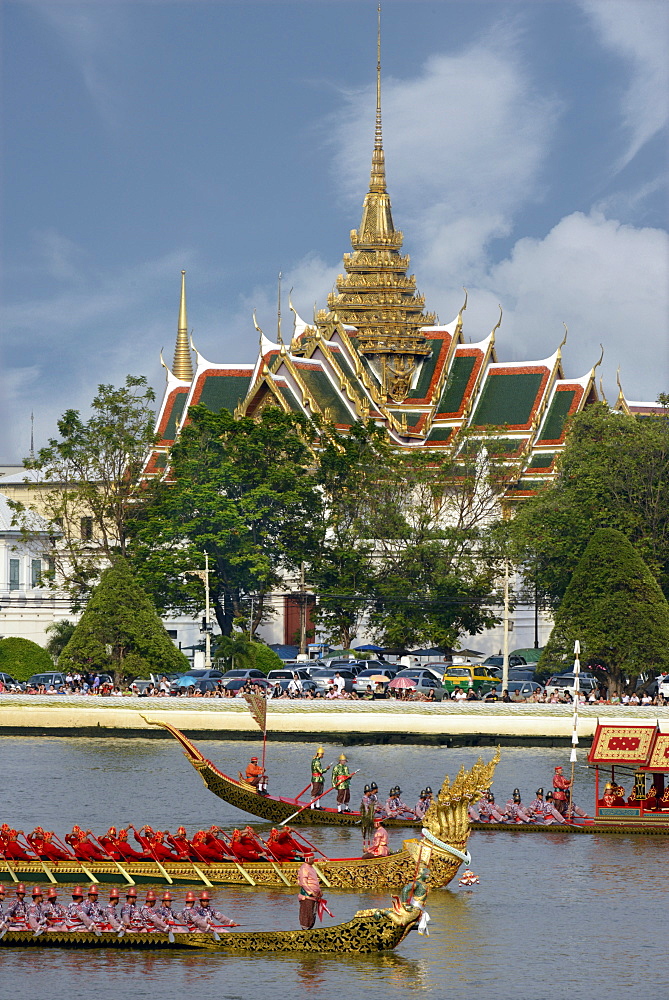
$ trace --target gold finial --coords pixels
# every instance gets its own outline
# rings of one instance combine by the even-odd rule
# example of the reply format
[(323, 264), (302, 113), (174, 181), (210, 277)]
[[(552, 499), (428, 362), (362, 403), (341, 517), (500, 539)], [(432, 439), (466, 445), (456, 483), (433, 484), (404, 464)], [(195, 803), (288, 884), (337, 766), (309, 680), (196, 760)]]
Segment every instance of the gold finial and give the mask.
[(603, 360), (604, 354), (604, 349), (602, 344), (600, 342), (600, 348), (601, 352), (598, 360), (591, 370), (591, 377), (594, 378), (594, 374), (596, 370), (601, 364)]
[(262, 356), (262, 342), (264, 334), (257, 322), (256, 315), (256, 308), (253, 311), (253, 322), (256, 330), (259, 334), (259, 349)]
[(599, 384), (600, 394), (602, 398), (602, 400), (608, 407), (608, 401), (605, 394), (603, 386), (603, 381), (601, 375), (599, 379)]
[(501, 305), (502, 304), (498, 304), (498, 309), (499, 307), (500, 313), (499, 318), (497, 323), (491, 332), (491, 336), (494, 342), (496, 332), (500, 328), (502, 320), (503, 312)]
[(189, 347), (188, 328), (186, 306), (186, 291), (185, 280), (186, 272), (182, 269), (181, 290), (177, 335), (173, 365), (173, 374), (178, 378), (185, 381), (192, 381), (193, 375), (193, 367)]
[(282, 272), (279, 270), (278, 277), (278, 289), (277, 312), (277, 342), (283, 346), (283, 343), (281, 327), (281, 290)]
[(377, 13), (377, 56), (376, 79), (376, 105), (374, 149), (372, 159), (372, 165), (370, 183), (370, 192), (382, 194), (386, 192), (385, 166), (382, 136), (381, 89), (381, 7), (379, 3)]
[(558, 350), (561, 351), (561, 350), (566, 344), (568, 336), (568, 329), (567, 325), (566, 325), (563, 320), (563, 325), (565, 330), (565, 334), (563, 338), (563, 339), (559, 345)]

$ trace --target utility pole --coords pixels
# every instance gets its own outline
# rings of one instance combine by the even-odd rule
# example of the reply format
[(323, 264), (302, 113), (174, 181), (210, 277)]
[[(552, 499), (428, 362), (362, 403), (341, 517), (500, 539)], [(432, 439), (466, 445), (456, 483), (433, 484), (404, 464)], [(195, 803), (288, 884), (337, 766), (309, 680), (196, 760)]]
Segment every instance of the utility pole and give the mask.
[(305, 566), (304, 561), (301, 564), (300, 589), (300, 654), (306, 654), (307, 650), (306, 639), (306, 620), (307, 616), (306, 611), (306, 599), (307, 597), (305, 587)]
[(187, 575), (191, 575), (199, 577), (203, 582), (205, 589), (205, 614), (202, 621), (202, 626), (200, 630), (205, 636), (205, 669), (211, 669), (211, 632), (212, 628), (210, 620), (210, 610), (209, 563), (208, 554), (205, 550), (204, 554), (205, 562), (205, 570), (191, 570), (187, 571)]
[(508, 674), (509, 670), (509, 564), (507, 559), (505, 565), (504, 594), (503, 640), (503, 662), (502, 685), (503, 691), (508, 689), (509, 678)]

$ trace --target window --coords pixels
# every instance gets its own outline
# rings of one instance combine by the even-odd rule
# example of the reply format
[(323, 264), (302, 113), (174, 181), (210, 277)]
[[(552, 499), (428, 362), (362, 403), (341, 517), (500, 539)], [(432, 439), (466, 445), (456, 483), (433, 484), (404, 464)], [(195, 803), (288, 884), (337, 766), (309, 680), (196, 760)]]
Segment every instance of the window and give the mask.
[(31, 587), (36, 588), (40, 586), (42, 581), (42, 563), (40, 559), (32, 559), (31, 564)]
[(19, 573), (20, 561), (17, 559), (9, 559), (9, 587), (10, 591), (19, 589), (20, 583)]
[(93, 532), (93, 521), (92, 517), (89, 516), (80, 518), (80, 536), (82, 541), (88, 541), (92, 540)]

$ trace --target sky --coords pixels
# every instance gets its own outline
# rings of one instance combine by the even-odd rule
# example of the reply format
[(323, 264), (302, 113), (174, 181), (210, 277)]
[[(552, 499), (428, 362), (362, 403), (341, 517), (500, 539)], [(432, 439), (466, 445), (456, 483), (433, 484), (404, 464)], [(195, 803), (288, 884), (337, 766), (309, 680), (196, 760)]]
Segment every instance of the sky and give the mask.
[[(171, 363), (176, 335), (181, 269), (187, 270), (188, 322), (200, 353), (214, 363), (255, 361), (258, 341), (251, 312), (270, 338), (276, 331), (277, 275), (282, 272), (285, 335), (288, 290), (299, 313), (308, 320), (334, 285), (368, 186), (375, 116), (376, 0), (105, 0), (74, 3), (4, 0), (0, 5), (3, 87), (0, 240), (0, 463), (20, 463), (29, 450), (32, 411), (36, 449), (57, 433), (57, 418), (71, 406), (86, 416), (98, 384), (121, 384), (127, 374), (145, 375), (161, 396), (165, 380), (159, 352)], [(499, 361), (549, 358), (569, 328), (563, 359), (567, 377), (582, 377), (605, 351), (601, 372), (608, 401), (615, 401), (617, 370), (628, 400), (652, 400), (669, 389), (668, 86), (669, 5), (663, 0), (437, 0), (384, 0), (382, 16), (383, 133), (392, 214), (428, 308), (446, 324), (456, 316), (468, 288), (464, 336), (473, 343), (486, 337), (504, 311), (496, 342)]]

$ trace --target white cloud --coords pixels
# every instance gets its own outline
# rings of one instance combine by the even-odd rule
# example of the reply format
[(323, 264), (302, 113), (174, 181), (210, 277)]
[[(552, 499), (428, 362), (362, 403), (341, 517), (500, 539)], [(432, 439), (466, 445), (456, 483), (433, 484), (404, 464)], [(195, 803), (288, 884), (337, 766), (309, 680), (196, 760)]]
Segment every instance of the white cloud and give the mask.
[(667, 56), (669, 41), (669, 7), (664, 0), (582, 0), (582, 7), (588, 16), (601, 44), (623, 60), (630, 78), (621, 103), (622, 122), (629, 135), (629, 142), (617, 165), (619, 170), (630, 162), (643, 146), (665, 126), (669, 118), (669, 63)]
[[(562, 354), (567, 376), (576, 377), (585, 374), (598, 358), (600, 342), (605, 348), (603, 371), (606, 395), (615, 395), (615, 372), (620, 365), (622, 384), (629, 399), (652, 399), (669, 387), (669, 238), (663, 230), (627, 226), (593, 211), (589, 216), (577, 212), (562, 219), (543, 239), (520, 239), (508, 258), (490, 268), (477, 287), (470, 288), (470, 304), (465, 316), (464, 331), (475, 341), (488, 334), (498, 316), (496, 302), (501, 302), (505, 310), (502, 326), (496, 337), (499, 360), (537, 360), (551, 355), (563, 337), (563, 321), (569, 328), (569, 340)], [(447, 297), (458, 302), (459, 290), (450, 289)]]
[[(501, 25), (494, 35), (454, 55), (431, 56), (415, 78), (408, 80), (384, 79), (382, 100), (388, 180), (398, 228), (410, 229), (412, 249), (442, 271), (480, 259), (491, 239), (508, 234), (518, 208), (542, 196), (541, 176), (561, 107), (557, 100), (539, 93), (525, 73), (515, 36)], [(334, 169), (348, 196), (357, 200), (368, 185), (374, 125), (370, 113), (376, 103), (372, 90), (345, 94), (346, 106), (331, 120), (330, 135), (336, 150)], [(457, 254), (442, 252), (450, 239), (457, 239)], [(411, 223), (403, 226), (400, 211)]]

